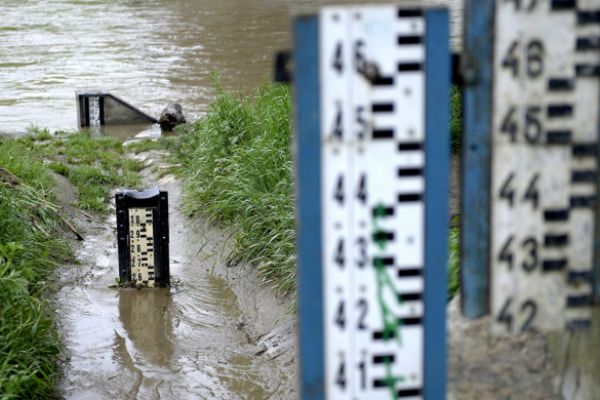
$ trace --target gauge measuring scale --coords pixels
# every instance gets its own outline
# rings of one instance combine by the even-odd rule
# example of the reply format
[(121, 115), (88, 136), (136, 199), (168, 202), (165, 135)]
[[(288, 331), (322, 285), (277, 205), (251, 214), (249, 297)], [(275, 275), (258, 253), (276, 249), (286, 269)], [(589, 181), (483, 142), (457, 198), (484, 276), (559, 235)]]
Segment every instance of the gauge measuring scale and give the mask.
[(491, 311), (494, 331), (499, 334), (518, 333), (531, 330), (548, 331), (586, 329), (590, 328), (593, 299), (593, 277), (595, 224), (597, 209), (597, 170), (600, 82), (600, 22), (589, 18), (600, 14), (597, 1), (546, 1), (495, 2), (495, 29), (491, 183), (490, 208)]
[[(318, 123), (297, 122), (300, 325), (303, 393), (314, 393), (302, 398), (319, 398), (317, 377), (321, 373), (321, 395), (328, 399), (432, 399), (445, 397), (445, 331), (448, 150), (448, 84), (450, 77), (447, 11), (439, 9), (408, 9), (391, 6), (327, 7), (315, 19), (298, 19), (295, 29), (311, 32), (296, 32), (296, 112), (298, 121), (307, 113), (318, 111)], [(319, 62), (312, 76), (302, 67), (311, 57)], [(317, 298), (321, 305), (318, 315), (306, 314)], [(309, 275), (312, 284), (319, 283), (319, 296), (307, 288)], [(309, 359), (322, 364), (321, 370), (306, 366)], [(318, 46), (297, 39), (318, 38)], [(323, 330), (310, 332), (303, 329), (309, 324)], [(314, 208), (319, 207), (318, 224), (314, 223)], [(320, 238), (317, 255), (311, 242)], [(308, 226), (319, 234), (309, 233)]]

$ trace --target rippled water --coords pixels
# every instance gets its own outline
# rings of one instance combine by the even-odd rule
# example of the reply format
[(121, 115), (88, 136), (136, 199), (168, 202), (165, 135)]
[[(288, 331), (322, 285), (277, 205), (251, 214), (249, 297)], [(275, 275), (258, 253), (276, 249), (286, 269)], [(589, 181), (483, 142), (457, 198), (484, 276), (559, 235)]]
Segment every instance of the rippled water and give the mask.
[[(251, 89), (271, 77), (274, 51), (289, 47), (290, 12), (300, 9), (313, 9), (325, 3), (366, 3), (355, 0), (163, 0), (129, 1), (87, 0), (31, 1), (0, 0), (0, 132), (22, 132), (32, 125), (57, 129), (71, 129), (76, 127), (76, 117), (74, 91), (80, 88), (102, 88), (119, 96), (156, 117), (168, 102), (179, 101), (192, 118), (202, 113), (212, 94), (212, 73), (216, 71), (222, 75), (225, 88)], [(460, 33), (459, 21), (461, 0), (445, 0), (452, 4), (453, 35), (455, 44)], [(440, 0), (422, 3), (444, 3)]]
[[(87, 228), (86, 239), (76, 253), (80, 263), (59, 269), (59, 286), (55, 301), (57, 321), (63, 344), (62, 372), (57, 389), (61, 398), (98, 400), (111, 399), (215, 399), (232, 400), (293, 399), (295, 382), (276, 357), (260, 357), (256, 351), (260, 348), (242, 327), (245, 316), (239, 303), (252, 298), (238, 298), (227, 276), (213, 272), (222, 249), (224, 237), (189, 220), (181, 211), (181, 187), (168, 177), (158, 182), (161, 188), (169, 191), (171, 251), (170, 268), (173, 287), (169, 289), (118, 289), (109, 287), (117, 274), (117, 241), (114, 228), (117, 222), (113, 213), (106, 222), (90, 220)], [(231, 278), (240, 272), (232, 269)]]

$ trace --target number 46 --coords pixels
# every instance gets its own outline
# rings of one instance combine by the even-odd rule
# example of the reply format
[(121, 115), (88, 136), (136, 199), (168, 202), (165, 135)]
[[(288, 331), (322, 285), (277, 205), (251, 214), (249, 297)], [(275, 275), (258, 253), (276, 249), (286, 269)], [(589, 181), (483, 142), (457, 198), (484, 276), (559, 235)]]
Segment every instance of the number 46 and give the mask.
[[(517, 39), (512, 42), (506, 54), (502, 60), (502, 67), (510, 70), (514, 78), (518, 78), (521, 74), (522, 69), (520, 65), (525, 64), (524, 71), (527, 78), (537, 78), (543, 73), (544, 67), (544, 47), (542, 42), (537, 39), (532, 39), (521, 47), (521, 42)], [(518, 54), (522, 52), (522, 58), (520, 54)], [(523, 58), (525, 61), (521, 62)]]

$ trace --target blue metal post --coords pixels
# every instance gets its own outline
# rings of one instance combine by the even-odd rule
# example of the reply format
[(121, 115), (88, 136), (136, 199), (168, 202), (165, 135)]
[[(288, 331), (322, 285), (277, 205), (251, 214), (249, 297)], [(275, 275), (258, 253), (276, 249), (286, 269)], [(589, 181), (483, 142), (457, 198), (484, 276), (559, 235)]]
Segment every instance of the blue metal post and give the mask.
[(492, 70), (494, 9), (494, 0), (467, 0), (465, 6), (465, 28), (463, 62), (463, 72), (465, 84), (464, 99), (464, 130), (462, 154), (462, 228), (461, 236), (462, 274), (462, 288), (463, 314), (470, 318), (477, 318), (489, 314), (489, 248), (490, 156), (492, 105)]
[(300, 369), (300, 391), (302, 400), (318, 400), (324, 398), (324, 343), (322, 276), (321, 246), (320, 171), (320, 105), (318, 16), (301, 16), (294, 19), (293, 26), (294, 44), (295, 138), (296, 186), (298, 280)]
[(448, 221), (449, 176), (450, 162), (449, 131), (450, 63), (448, 10), (435, 9), (426, 12), (426, 91), (425, 95), (426, 109), (425, 123), (426, 129), (426, 156), (425, 239), (425, 311), (424, 326), (425, 330), (424, 379), (425, 384), (424, 391), (426, 400), (438, 400), (446, 398), (446, 328)]

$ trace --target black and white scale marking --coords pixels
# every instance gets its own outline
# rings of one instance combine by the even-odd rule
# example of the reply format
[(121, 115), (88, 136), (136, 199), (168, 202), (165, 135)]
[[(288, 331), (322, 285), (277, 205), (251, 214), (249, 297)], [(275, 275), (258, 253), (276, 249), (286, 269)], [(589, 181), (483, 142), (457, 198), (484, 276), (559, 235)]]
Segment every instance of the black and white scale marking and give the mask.
[(491, 251), (492, 283), (491, 302), (494, 330), (499, 333), (521, 332), (534, 329), (544, 331), (589, 328), (592, 294), (591, 280), (598, 165), (597, 156), (600, 62), (600, 8), (595, 0), (515, 0), (496, 2), (491, 197)]
[(131, 281), (137, 284), (141, 284), (148, 287), (154, 287), (155, 281), (154, 225), (153, 216), (154, 208), (128, 208), (129, 218), (129, 244), (131, 268)]
[(101, 126), (101, 107), (100, 102), (101, 100), (99, 96), (88, 96), (89, 112), (89, 126), (92, 127)]
[(321, 147), (322, 165), (321, 177), (323, 254), (326, 399), (420, 399), (423, 395), (423, 301), (425, 157), (424, 153), (425, 23), (421, 11), (390, 6), (369, 7), (327, 7), (320, 14)]

